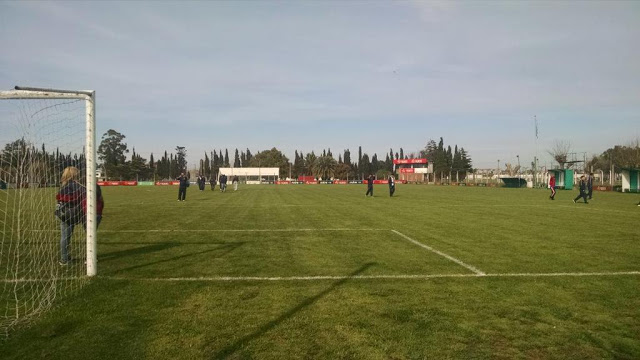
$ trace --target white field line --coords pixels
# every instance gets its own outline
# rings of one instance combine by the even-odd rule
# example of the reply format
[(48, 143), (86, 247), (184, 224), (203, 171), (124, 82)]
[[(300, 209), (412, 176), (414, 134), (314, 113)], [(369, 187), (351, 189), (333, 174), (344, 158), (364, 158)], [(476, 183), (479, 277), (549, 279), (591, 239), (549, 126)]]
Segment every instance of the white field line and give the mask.
[(590, 204), (584, 204), (579, 201), (578, 204), (570, 205), (556, 205), (556, 207), (568, 208), (575, 209), (583, 209), (589, 211), (604, 212), (620, 214), (636, 215), (634, 210), (630, 210), (637, 207), (634, 202), (629, 208), (628, 211), (623, 210), (609, 209), (605, 209), (594, 207)]
[(465, 263), (460, 260), (453, 257), (435, 249), (429, 246), (415, 240), (393, 229), (390, 231), (417, 245), (428, 250), (446, 258), (470, 270), (476, 274), (482, 276), (486, 274), (478, 269), (470, 265)]
[(64, 277), (42, 278), (29, 278), (7, 279), (0, 279), (0, 283), (24, 283), (41, 282), (62, 281), (77, 280), (86, 281), (90, 278), (86, 276), (76, 276), (74, 277)]
[[(532, 278), (541, 277), (595, 277), (640, 275), (640, 271), (627, 271), (625, 272), (572, 272), (550, 273), (517, 273), (473, 274), (428, 274), (422, 275), (418, 274), (414, 275), (365, 275), (343, 276), (301, 276), (279, 277), (263, 277), (255, 276), (235, 277), (229, 276), (207, 277), (142, 278), (131, 277), (103, 276), (98, 275), (98, 278), (112, 280), (143, 281), (174, 282), (190, 282), (195, 281), (218, 282), (231, 282), (256, 281), (263, 282), (286, 281), (310, 281), (333, 280), (342, 280), (351, 279), (355, 280), (386, 279), (422, 279), (445, 278), (476, 278), (499, 277), (507, 278), (510, 277), (528, 277)], [(88, 277), (64, 277), (66, 278), (36, 279), (1, 279), (0, 283), (45, 282), (55, 280), (88, 280)]]
[(631, 271), (627, 272), (618, 272), (570, 273), (527, 273), (483, 274), (430, 274), (424, 275), (365, 275), (343, 276), (302, 276), (280, 277), (253, 277), (249, 276), (245, 277), (201, 277), (151, 278), (103, 277), (107, 279), (118, 280), (162, 281), (171, 282), (178, 282), (182, 281), (186, 282), (195, 281), (215, 282), (254, 281), (266, 282), (285, 281), (309, 281), (332, 280), (353, 280), (398, 279), (419, 279), (450, 278), (474, 278), (497, 277), (591, 277), (610, 276), (633, 275), (640, 275), (640, 271)]
[(291, 232), (332, 231), (384, 231), (388, 229), (379, 229), (363, 228), (359, 229), (345, 228), (330, 228), (324, 229), (304, 228), (299, 229), (162, 229), (140, 230), (100, 230), (100, 233), (151, 233), (180, 232)]

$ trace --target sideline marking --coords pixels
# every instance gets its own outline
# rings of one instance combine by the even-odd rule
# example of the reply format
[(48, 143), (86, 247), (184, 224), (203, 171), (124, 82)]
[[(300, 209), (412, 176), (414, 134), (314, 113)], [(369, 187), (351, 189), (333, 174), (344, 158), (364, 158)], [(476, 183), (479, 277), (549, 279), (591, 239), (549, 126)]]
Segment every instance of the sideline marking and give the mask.
[[(640, 275), (640, 271), (627, 271), (625, 272), (594, 272), (590, 273), (576, 272), (546, 273), (506, 273), (472, 274), (442, 274), (420, 275), (366, 275), (344, 276), (302, 276), (280, 277), (262, 277), (258, 276), (234, 277), (230, 276), (210, 277), (187, 277), (165, 278), (142, 278), (110, 276), (104, 276), (98, 275), (97, 278), (112, 280), (123, 280), (178, 282), (204, 281), (211, 282), (256, 281), (268, 282), (275, 281), (303, 281), (352, 279), (356, 280), (383, 279), (422, 279), (445, 278), (475, 278), (498, 277), (591, 277)], [(10, 279), (0, 280), (0, 283), (14, 283), (33, 282), (58, 280), (89, 280), (89, 277), (66, 277), (62, 278), (42, 279)]]
[(476, 274), (480, 276), (487, 275), (478, 269), (459, 260), (451, 256), (446, 254), (431, 247), (415, 240), (393, 229), (390, 231), (415, 244), (450, 260), (470, 270)]

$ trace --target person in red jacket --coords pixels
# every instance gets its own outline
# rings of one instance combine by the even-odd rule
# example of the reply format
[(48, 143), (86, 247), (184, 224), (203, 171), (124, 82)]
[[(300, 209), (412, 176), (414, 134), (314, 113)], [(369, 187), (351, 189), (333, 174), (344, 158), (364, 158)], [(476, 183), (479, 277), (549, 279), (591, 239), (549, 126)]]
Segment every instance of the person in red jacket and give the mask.
[(552, 175), (550, 178), (549, 183), (549, 188), (551, 189), (551, 193), (550, 198), (553, 201), (556, 194), (555, 185), (556, 187), (556, 181), (555, 176)]
[[(97, 183), (96, 186), (96, 223), (96, 228), (99, 226), (102, 218), (102, 214), (104, 206), (104, 200), (102, 195), (101, 188)], [(86, 227), (86, 217), (87, 211), (86, 198), (85, 198), (82, 203), (83, 208), (83, 212), (85, 216), (84, 221), (83, 221)]]
[(60, 248), (61, 254), (60, 265), (67, 265), (71, 259), (69, 254), (71, 238), (75, 225), (84, 221), (82, 211), (84, 208), (83, 203), (86, 202), (86, 188), (79, 183), (80, 171), (75, 167), (71, 167), (64, 168), (61, 178), (61, 187), (56, 195), (57, 207), (64, 210), (60, 211), (59, 215), (61, 227), (61, 233)]

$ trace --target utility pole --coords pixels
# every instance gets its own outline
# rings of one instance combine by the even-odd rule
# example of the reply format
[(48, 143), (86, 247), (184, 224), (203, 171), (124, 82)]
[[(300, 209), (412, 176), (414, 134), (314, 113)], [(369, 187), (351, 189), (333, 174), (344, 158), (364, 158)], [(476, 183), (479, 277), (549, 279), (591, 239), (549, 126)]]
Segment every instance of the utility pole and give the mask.
[(518, 177), (519, 181), (518, 182), (518, 187), (520, 187), (520, 181), (521, 175), (520, 162), (519, 155), (517, 155), (518, 167)]

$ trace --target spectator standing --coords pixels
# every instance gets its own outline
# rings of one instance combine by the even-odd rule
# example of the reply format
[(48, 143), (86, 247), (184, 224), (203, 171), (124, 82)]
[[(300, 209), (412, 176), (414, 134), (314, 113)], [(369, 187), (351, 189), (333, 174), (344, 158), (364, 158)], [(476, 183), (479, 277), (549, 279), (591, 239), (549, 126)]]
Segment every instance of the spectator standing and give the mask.
[(211, 190), (213, 191), (214, 190), (216, 185), (216, 181), (215, 176), (212, 175), (210, 179)]
[(199, 190), (202, 191), (205, 189), (206, 181), (205, 177), (203, 175), (199, 175), (198, 178), (198, 182)]
[(394, 175), (389, 175), (389, 177), (388, 181), (390, 197), (392, 197), (395, 192), (395, 180), (393, 176)]
[(59, 216), (61, 229), (60, 250), (60, 265), (66, 265), (72, 260), (69, 253), (70, 247), (70, 243), (74, 228), (76, 224), (83, 222), (83, 209), (82, 204), (86, 199), (86, 189), (78, 182), (80, 171), (75, 167), (68, 167), (63, 170), (61, 178), (61, 187), (56, 196), (57, 203), (57, 209), (66, 209), (59, 212), (65, 216)]
[(179, 180), (179, 188), (178, 201), (185, 201), (186, 199), (186, 195), (187, 189), (189, 186), (189, 181), (187, 177), (183, 171), (180, 176), (176, 179)]

